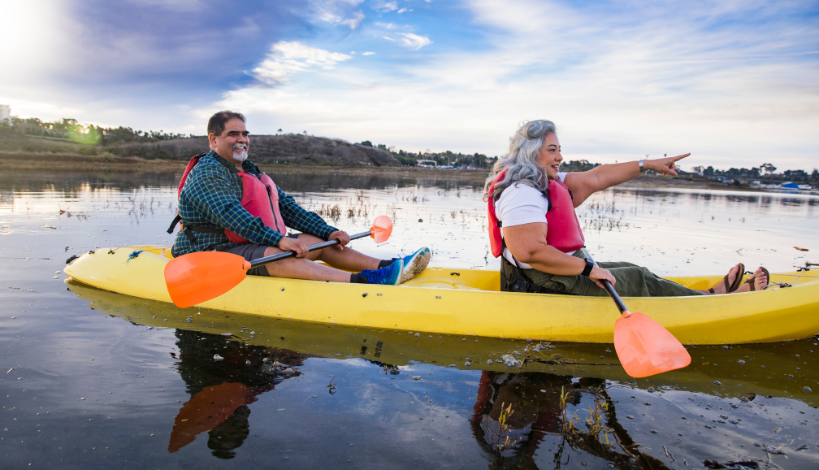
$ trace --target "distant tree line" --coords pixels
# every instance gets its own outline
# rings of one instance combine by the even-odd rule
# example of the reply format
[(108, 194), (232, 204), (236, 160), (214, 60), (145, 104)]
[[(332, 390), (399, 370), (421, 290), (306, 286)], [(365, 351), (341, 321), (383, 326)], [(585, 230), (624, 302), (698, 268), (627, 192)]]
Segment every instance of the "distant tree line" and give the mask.
[(719, 170), (712, 167), (696, 166), (692, 168), (693, 172), (706, 177), (723, 177), (735, 179), (759, 180), (763, 182), (768, 181), (772, 182), (787, 181), (792, 181), (798, 183), (812, 183), (819, 182), (819, 169), (814, 168), (811, 174), (803, 170), (786, 170), (779, 174), (775, 173), (777, 169), (772, 163), (764, 163), (758, 167), (746, 168), (731, 168), (727, 170)]
[(359, 143), (359, 145), (378, 148), (389, 152), (404, 166), (418, 166), (418, 162), (424, 160), (430, 160), (435, 161), (437, 166), (441, 166), (457, 168), (490, 168), (499, 157), (487, 157), (486, 155), (478, 153), (470, 154), (456, 153), (449, 150), (442, 152), (433, 152), (429, 150), (421, 152), (414, 152), (402, 150), (397, 150), (393, 147), (388, 147), (384, 144), (373, 145), (371, 141), (366, 140)]
[(167, 133), (162, 130), (158, 131), (150, 131), (134, 130), (129, 127), (106, 128), (99, 126), (79, 124), (76, 119), (66, 118), (55, 121), (43, 121), (38, 118), (28, 118), (24, 119), (13, 117), (10, 122), (14, 130), (25, 135), (70, 139), (83, 143), (108, 145), (120, 142), (154, 142), (162, 140), (170, 140), (187, 137), (185, 134)]

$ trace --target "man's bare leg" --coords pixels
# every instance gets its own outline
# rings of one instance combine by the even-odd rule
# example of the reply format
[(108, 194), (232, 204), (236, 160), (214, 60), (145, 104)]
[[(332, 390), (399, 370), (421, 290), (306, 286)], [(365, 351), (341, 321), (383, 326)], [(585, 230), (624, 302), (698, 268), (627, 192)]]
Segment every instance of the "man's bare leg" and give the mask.
[[(350, 282), (350, 272), (359, 272), (365, 269), (376, 270), (381, 260), (369, 256), (345, 246), (343, 250), (333, 247), (329, 247), (324, 249), (310, 252), (303, 258), (289, 258), (265, 265), (270, 276), (275, 277), (314, 280), (328, 280), (336, 282)], [(300, 234), (298, 239), (308, 245), (312, 245), (324, 241), (317, 237), (305, 234)], [(265, 251), (265, 257), (275, 255), (283, 251), (274, 247), (267, 247)], [(313, 261), (320, 260), (334, 267), (322, 265)]]

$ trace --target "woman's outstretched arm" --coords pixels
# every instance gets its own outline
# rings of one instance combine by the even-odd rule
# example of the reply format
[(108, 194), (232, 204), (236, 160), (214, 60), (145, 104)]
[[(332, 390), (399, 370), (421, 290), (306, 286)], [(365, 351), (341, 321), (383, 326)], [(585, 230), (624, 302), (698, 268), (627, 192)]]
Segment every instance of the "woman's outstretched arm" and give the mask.
[[(601, 165), (591, 170), (583, 172), (573, 172), (566, 175), (565, 183), (572, 192), (574, 206), (577, 207), (593, 193), (630, 180), (640, 175), (639, 161), (632, 161), (623, 163)], [(653, 170), (659, 173), (676, 176), (676, 162), (690, 155), (687, 154), (659, 159), (644, 160), (644, 170)]]

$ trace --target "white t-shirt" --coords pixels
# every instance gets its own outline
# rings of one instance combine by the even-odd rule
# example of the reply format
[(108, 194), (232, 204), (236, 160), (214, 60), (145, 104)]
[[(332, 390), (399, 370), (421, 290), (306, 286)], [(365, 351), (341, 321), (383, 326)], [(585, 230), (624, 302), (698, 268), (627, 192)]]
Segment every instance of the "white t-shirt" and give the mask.
[[(540, 191), (526, 184), (515, 183), (506, 188), (495, 203), (496, 216), (501, 223), (502, 227), (508, 227), (533, 223), (546, 223), (545, 216), (549, 209), (549, 201)], [(516, 264), (515, 260), (508, 248), (504, 248), (503, 255), (509, 262)], [(561, 182), (565, 182), (567, 172), (561, 172), (556, 176)], [(532, 269), (530, 265), (517, 261), (517, 265), (524, 269)], [(503, 236), (503, 231), (501, 227), (501, 236)]]

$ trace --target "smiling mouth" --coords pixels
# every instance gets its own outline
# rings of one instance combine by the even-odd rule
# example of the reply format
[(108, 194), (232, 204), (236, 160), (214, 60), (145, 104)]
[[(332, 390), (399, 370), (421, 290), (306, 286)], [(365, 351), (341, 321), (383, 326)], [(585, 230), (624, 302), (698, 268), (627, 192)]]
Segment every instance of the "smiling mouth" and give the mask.
[(232, 147), (234, 151), (235, 150), (240, 149), (245, 149), (247, 148), (246, 144), (236, 144)]

